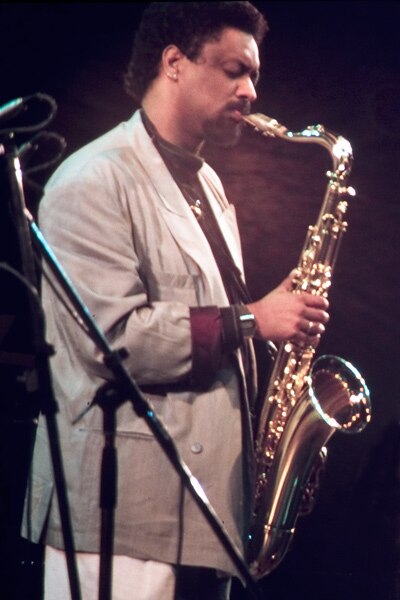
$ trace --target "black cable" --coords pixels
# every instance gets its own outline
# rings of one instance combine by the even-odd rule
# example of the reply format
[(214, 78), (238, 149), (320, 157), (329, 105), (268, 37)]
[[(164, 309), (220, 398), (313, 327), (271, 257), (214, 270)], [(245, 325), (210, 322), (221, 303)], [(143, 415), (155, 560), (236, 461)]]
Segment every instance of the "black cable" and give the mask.
[[(25, 133), (34, 132), (42, 129), (48, 125), (53, 119), (57, 111), (57, 105), (54, 99), (49, 95), (42, 93), (36, 93), (26, 97), (17, 99), (7, 104), (11, 106), (14, 102), (17, 106), (16, 111), (17, 114), (23, 113), (28, 111), (30, 107), (35, 101), (48, 103), (49, 111), (45, 118), (32, 125), (23, 125), (10, 127), (0, 130), (0, 135), (6, 135), (20, 133)], [(3, 107), (4, 110), (7, 107)]]

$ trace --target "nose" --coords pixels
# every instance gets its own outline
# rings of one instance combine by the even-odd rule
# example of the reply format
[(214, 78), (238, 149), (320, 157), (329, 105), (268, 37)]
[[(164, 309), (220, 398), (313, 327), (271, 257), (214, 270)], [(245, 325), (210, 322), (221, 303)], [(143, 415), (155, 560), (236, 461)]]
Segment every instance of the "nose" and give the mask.
[(255, 85), (251, 77), (247, 76), (244, 78), (242, 78), (238, 85), (237, 92), (237, 97), (244, 98), (249, 101), (252, 102), (256, 100), (257, 96)]

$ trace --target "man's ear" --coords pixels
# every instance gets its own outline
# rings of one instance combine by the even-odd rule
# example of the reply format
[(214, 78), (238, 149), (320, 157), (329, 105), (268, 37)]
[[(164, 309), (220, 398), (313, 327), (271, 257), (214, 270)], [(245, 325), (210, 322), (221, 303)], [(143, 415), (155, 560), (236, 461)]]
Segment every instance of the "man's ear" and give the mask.
[(174, 80), (177, 80), (180, 72), (182, 60), (184, 56), (180, 49), (174, 45), (169, 45), (163, 50), (162, 57), (162, 68), (166, 76)]

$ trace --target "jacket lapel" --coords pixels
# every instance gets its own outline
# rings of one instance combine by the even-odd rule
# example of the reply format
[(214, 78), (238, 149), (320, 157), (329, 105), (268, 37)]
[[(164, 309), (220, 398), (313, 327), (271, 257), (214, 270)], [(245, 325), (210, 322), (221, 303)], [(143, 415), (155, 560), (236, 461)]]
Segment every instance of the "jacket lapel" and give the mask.
[[(184, 252), (199, 266), (208, 288), (212, 301), (221, 305), (226, 305), (228, 301), (220, 274), (209, 245), (202, 230), (185, 199), (147, 133), (142, 123), (139, 112), (136, 112), (128, 124), (130, 141), (144, 169), (150, 176), (160, 201), (159, 210), (175, 240)], [(234, 216), (233, 207), (223, 211), (221, 194), (215, 187), (208, 176), (203, 174), (201, 178), (205, 192), (215, 213), (223, 234), (239, 267), (243, 268), (240, 257), (240, 249)], [(214, 198), (213, 194), (217, 194), (218, 201)]]

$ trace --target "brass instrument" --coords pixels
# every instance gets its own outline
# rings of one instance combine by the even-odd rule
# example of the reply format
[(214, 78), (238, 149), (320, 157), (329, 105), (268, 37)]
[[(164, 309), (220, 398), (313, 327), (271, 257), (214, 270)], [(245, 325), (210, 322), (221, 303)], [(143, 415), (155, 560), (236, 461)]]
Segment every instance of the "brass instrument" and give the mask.
[[(349, 362), (332, 355), (322, 356), (313, 362), (315, 350), (313, 346), (301, 347), (288, 340), (278, 347), (264, 403), (261, 408), (255, 442), (256, 458), (256, 470), (254, 516), (249, 545), (249, 560), (252, 573), (258, 579), (268, 574), (281, 562), (287, 551), (293, 536), (298, 515), (310, 513), (318, 485), (318, 477), (326, 458), (326, 444), (336, 430), (352, 434), (362, 431), (371, 418), (369, 390), (359, 372)], [(257, 113), (243, 117), (245, 122), (264, 135), (302, 143), (317, 143), (329, 150), (333, 163), (333, 169), (327, 173), (328, 183), (321, 210), (315, 225), (309, 227), (293, 283), (293, 293), (304, 291), (327, 297), (342, 236), (348, 226), (344, 219), (347, 208), (347, 197), (356, 195), (354, 189), (345, 186), (352, 164), (352, 148), (347, 140), (328, 131), (321, 125), (307, 127), (304, 131), (293, 133), (275, 120)]]

